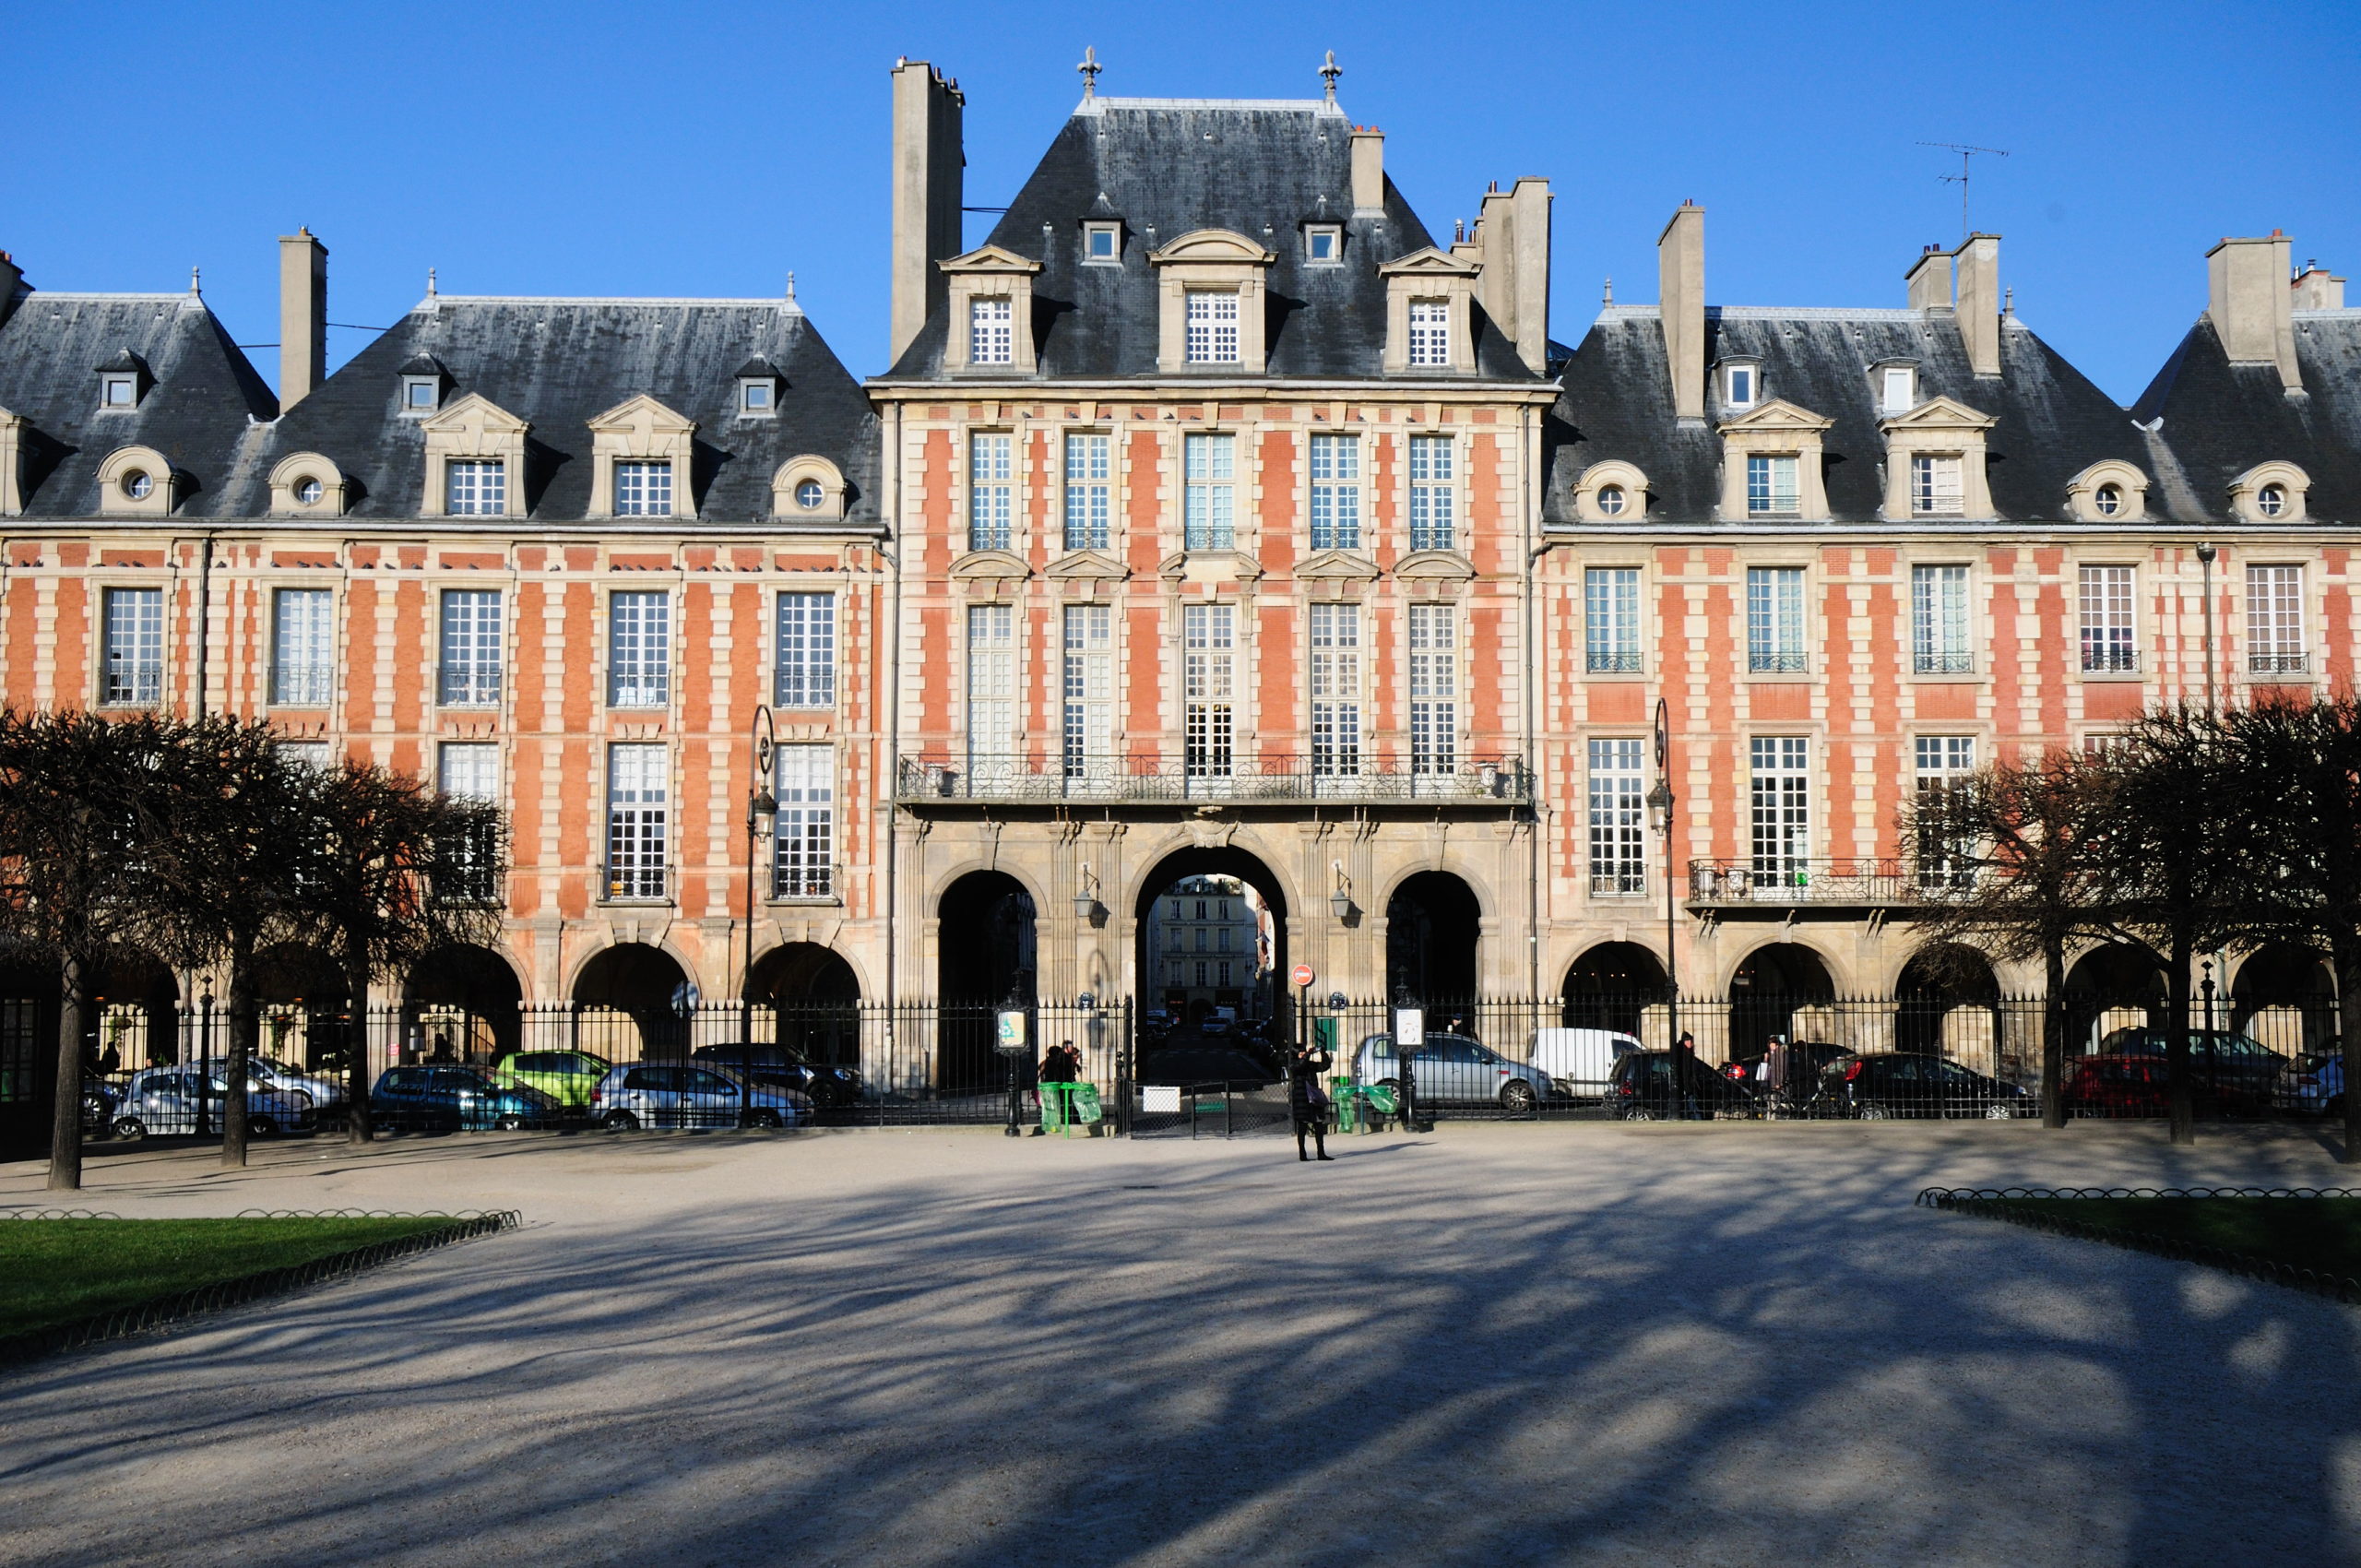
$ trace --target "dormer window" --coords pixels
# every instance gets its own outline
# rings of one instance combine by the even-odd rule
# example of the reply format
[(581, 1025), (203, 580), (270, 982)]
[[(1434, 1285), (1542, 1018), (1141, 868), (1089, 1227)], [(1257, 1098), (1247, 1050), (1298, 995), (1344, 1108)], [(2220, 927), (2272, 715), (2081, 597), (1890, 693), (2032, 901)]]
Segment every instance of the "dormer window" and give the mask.
[(1884, 366), (1879, 371), (1880, 412), (1886, 415), (1905, 413), (1916, 404), (1916, 374), (1914, 366)]
[(2261, 486), (2256, 493), (2255, 506), (2258, 513), (2266, 518), (2277, 518), (2287, 510), (2287, 490), (2283, 484), (2272, 483)]
[(316, 505), (325, 494), (325, 487), (317, 478), (306, 477), (298, 481), (293, 490), (296, 500), (303, 505)]
[(1005, 295), (974, 297), (969, 300), (969, 363), (977, 365), (1004, 365), (1014, 363), (1014, 311), (1012, 299)]
[(2123, 510), (2124, 497), (2122, 487), (2118, 484), (2111, 482), (2100, 485), (2094, 493), (2093, 509), (2102, 517), (2115, 517)]
[(780, 376), (767, 359), (758, 354), (750, 359), (736, 374), (738, 416), (743, 418), (774, 418), (777, 403)]
[(1800, 516), (1799, 467), (1797, 457), (1790, 455), (1758, 455), (1746, 457), (1746, 513), (1750, 517), (1786, 517)]
[(619, 517), (669, 517), (672, 515), (672, 465), (668, 461), (618, 461), (613, 465), (614, 514)]
[(1760, 382), (1759, 366), (1750, 362), (1726, 363), (1724, 367), (1723, 404), (1726, 409), (1734, 410), (1750, 409), (1760, 400)]
[(1086, 223), (1084, 230), (1084, 259), (1086, 263), (1107, 264), (1119, 264), (1121, 259), (1121, 235), (1119, 223), (1102, 221)]
[(793, 493), (796, 505), (799, 508), (808, 511), (818, 511), (825, 502), (825, 491), (817, 479), (807, 479), (798, 484)]
[(136, 375), (129, 374), (109, 374), (102, 378), (101, 396), (101, 408), (109, 410), (132, 409), (137, 404), (137, 387)]
[(2309, 477), (2295, 465), (2279, 459), (2260, 464), (2233, 481), (2228, 489), (2233, 514), (2252, 522), (2290, 523), (2305, 520)]
[(1342, 259), (1342, 231), (1340, 226), (1332, 224), (1312, 224), (1305, 228), (1305, 260), (1311, 265), (1338, 265)]
[(1916, 517), (1956, 517), (1964, 515), (1964, 461), (1960, 456), (1917, 454), (1911, 458), (1911, 512)]
[(1413, 366), (1446, 367), (1451, 363), (1449, 308), (1446, 300), (1414, 300), (1408, 305), (1408, 363)]
[(155, 383), (146, 361), (125, 347), (106, 362), (95, 367), (101, 378), (99, 402), (100, 411), (127, 411), (136, 409), (147, 392)]
[(1239, 297), (1235, 291), (1189, 291), (1185, 297), (1186, 358), (1189, 363), (1230, 364), (1240, 362)]
[(1621, 486), (1614, 484), (1601, 486), (1596, 494), (1598, 508), (1603, 515), (1609, 517), (1619, 517), (1624, 512), (1627, 503), (1626, 492)]
[(402, 377), (401, 407), (406, 413), (416, 414), (431, 413), (438, 408), (440, 400), (439, 377), (416, 375)]
[(768, 381), (750, 380), (740, 384), (740, 409), (742, 413), (760, 415), (771, 412), (773, 409), (773, 387)]

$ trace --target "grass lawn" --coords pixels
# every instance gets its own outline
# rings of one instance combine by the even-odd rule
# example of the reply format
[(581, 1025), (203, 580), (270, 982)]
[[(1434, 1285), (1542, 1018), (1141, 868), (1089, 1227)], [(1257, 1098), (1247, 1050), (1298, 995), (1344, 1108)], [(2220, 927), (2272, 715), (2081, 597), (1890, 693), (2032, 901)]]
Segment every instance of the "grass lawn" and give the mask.
[(0, 1219), (0, 1337), (27, 1333), (268, 1269), (307, 1263), (331, 1254), (446, 1226), (452, 1220), (433, 1217), (406, 1218), (163, 1219)]
[(2226, 1197), (2202, 1198), (2130, 1197), (2123, 1198), (2013, 1198), (1979, 1200), (1959, 1206), (1968, 1210), (2059, 1218), (2134, 1236), (2153, 1236), (2209, 1246), (2347, 1278), (2361, 1279), (2361, 1198)]

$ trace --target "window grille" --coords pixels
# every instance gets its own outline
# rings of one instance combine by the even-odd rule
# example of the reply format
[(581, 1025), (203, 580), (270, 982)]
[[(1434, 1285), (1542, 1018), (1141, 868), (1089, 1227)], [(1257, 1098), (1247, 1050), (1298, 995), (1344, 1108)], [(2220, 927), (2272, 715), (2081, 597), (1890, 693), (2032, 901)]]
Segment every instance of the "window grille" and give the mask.
[(1455, 607), (1449, 605), (1412, 605), (1409, 610), (1409, 706), (1412, 772), (1414, 777), (1449, 775), (1456, 771), (1456, 669), (1457, 645)]
[(118, 588), (105, 590), (103, 603), (105, 636), (102, 685), (102, 702), (117, 705), (153, 705), (161, 699), (163, 647), (163, 594), (161, 588)]
[(670, 517), (673, 513), (671, 464), (668, 461), (618, 461), (614, 466), (615, 515), (620, 516)]
[(1961, 840), (1943, 818), (1946, 798), (1975, 767), (1975, 739), (1968, 736), (1921, 736), (1915, 739), (1915, 785), (1919, 815), (1915, 863), (1920, 886), (1931, 889), (1966, 887), (1974, 881), (1973, 846)]
[(619, 743), (610, 745), (607, 837), (608, 897), (618, 900), (660, 899), (666, 897), (666, 863), (669, 821), (669, 774), (667, 750), (662, 744)]
[(1586, 568), (1584, 576), (1585, 659), (1588, 673), (1636, 673), (1642, 669), (1639, 620), (1640, 572), (1637, 568)]
[(1793, 517), (1800, 514), (1798, 481), (1798, 458), (1793, 456), (1750, 456), (1746, 458), (1747, 510), (1749, 517)]
[(970, 605), (967, 614), (968, 752), (971, 776), (979, 778), (1003, 777), (1014, 764), (1017, 686), (1015, 625), (1013, 605)]
[(1414, 301), (1408, 303), (1408, 363), (1413, 366), (1442, 367), (1450, 365), (1449, 317), (1447, 301)]
[(774, 706), (781, 708), (821, 709), (834, 707), (836, 694), (836, 596), (828, 593), (782, 593), (777, 596), (775, 652)]
[(1102, 434), (1077, 434), (1065, 436), (1064, 550), (1103, 550), (1109, 545), (1110, 508), (1110, 469), (1109, 437)]
[(1113, 775), (1111, 607), (1104, 605), (1069, 605), (1062, 610), (1063, 687), (1062, 742), (1064, 776), (1069, 779), (1110, 778)]
[(271, 675), (271, 702), (279, 706), (325, 707), (332, 703), (333, 653), (333, 595), (328, 589), (280, 589), (273, 592), (274, 644)]
[(2249, 672), (2267, 674), (2300, 673), (2307, 671), (2308, 663), (2304, 629), (2304, 571), (2301, 565), (2248, 565), (2247, 626)]
[(1917, 455), (1911, 458), (1911, 509), (1914, 515), (1954, 517), (1964, 513), (1964, 459), (1958, 456)]
[(1013, 460), (1013, 437), (1005, 434), (983, 434), (971, 436), (968, 550), (1007, 550), (1012, 547), (1014, 505)]
[(1588, 826), (1591, 893), (1595, 896), (1626, 896), (1647, 891), (1643, 829), (1644, 811), (1643, 742), (1638, 739), (1594, 739), (1589, 742)]
[(670, 598), (664, 592), (615, 592), (609, 597), (609, 706), (618, 707), (661, 707), (669, 703)]
[(452, 516), (504, 516), (504, 463), (497, 460), (448, 461), (445, 466), (446, 492), (445, 514)]
[(1747, 600), (1749, 671), (1755, 672), (1801, 672), (1805, 668), (1804, 570), (1800, 568), (1750, 568), (1747, 573)]
[(775, 754), (774, 792), (778, 807), (776, 827), (773, 897), (780, 897), (834, 896), (834, 750), (827, 744), (794, 743), (778, 746)]
[(1234, 505), (1234, 436), (1227, 434), (1187, 434), (1184, 439), (1184, 547), (1189, 550), (1228, 550), (1235, 548)]
[(979, 365), (1008, 364), (1014, 362), (1014, 315), (1012, 299), (1003, 296), (970, 299), (969, 362)]
[(445, 590), (442, 596), (439, 698), (444, 706), (481, 707), (497, 705), (502, 693), (502, 610), (500, 590)]
[(1410, 494), (1410, 549), (1415, 550), (1456, 550), (1454, 441), (1450, 436), (1413, 436), (1409, 441)]
[(1234, 605), (1185, 605), (1183, 612), (1184, 771), (1188, 778), (1228, 778), (1233, 773), (1234, 703), (1238, 684)]
[(1912, 602), (1914, 668), (1917, 673), (1965, 673), (1973, 670), (1969, 621), (1969, 569), (1964, 565), (1920, 565), (1912, 568)]
[(2133, 568), (2129, 566), (2085, 566), (2079, 568), (2081, 665), (2085, 672), (2135, 671), (2138, 667), (2134, 633)]
[(1240, 297), (1235, 291), (1191, 291), (1185, 293), (1185, 359), (1188, 363), (1232, 364), (1240, 362)]
[(1358, 442), (1356, 436), (1343, 434), (1315, 434), (1311, 437), (1311, 543), (1313, 550), (1358, 550), (1360, 546)]
[(1751, 872), (1758, 887), (1800, 885), (1807, 875), (1809, 831), (1807, 737), (1753, 737), (1750, 742)]
[[(479, 833), (461, 833), (438, 846), (438, 896), (458, 902), (481, 903), (496, 897), (499, 865), (492, 841)], [(437, 756), (437, 786), (442, 794), (457, 801), (497, 806), (502, 800), (500, 748), (494, 742), (442, 742)]]
[(1310, 606), (1309, 666), (1312, 773), (1317, 777), (1357, 776), (1361, 766), (1361, 659), (1360, 606), (1348, 603), (1315, 603)]

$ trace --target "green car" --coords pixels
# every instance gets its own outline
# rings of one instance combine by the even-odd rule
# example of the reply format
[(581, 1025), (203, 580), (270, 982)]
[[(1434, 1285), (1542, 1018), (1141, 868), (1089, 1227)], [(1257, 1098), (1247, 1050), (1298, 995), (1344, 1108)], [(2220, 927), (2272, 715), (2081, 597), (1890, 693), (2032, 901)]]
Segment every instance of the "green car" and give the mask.
[(503, 1087), (520, 1086), (536, 1089), (555, 1099), (567, 1113), (586, 1111), (598, 1083), (611, 1071), (611, 1064), (598, 1057), (577, 1050), (508, 1052), (494, 1063), (490, 1076)]

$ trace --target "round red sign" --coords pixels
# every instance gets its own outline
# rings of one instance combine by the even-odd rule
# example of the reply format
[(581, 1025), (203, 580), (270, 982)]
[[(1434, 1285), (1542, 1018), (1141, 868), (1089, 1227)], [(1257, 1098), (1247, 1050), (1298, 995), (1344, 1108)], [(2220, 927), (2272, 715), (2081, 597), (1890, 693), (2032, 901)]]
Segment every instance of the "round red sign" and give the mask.
[(1293, 968), (1291, 977), (1294, 984), (1299, 988), (1308, 987), (1314, 980), (1314, 970), (1310, 964), (1299, 963)]

